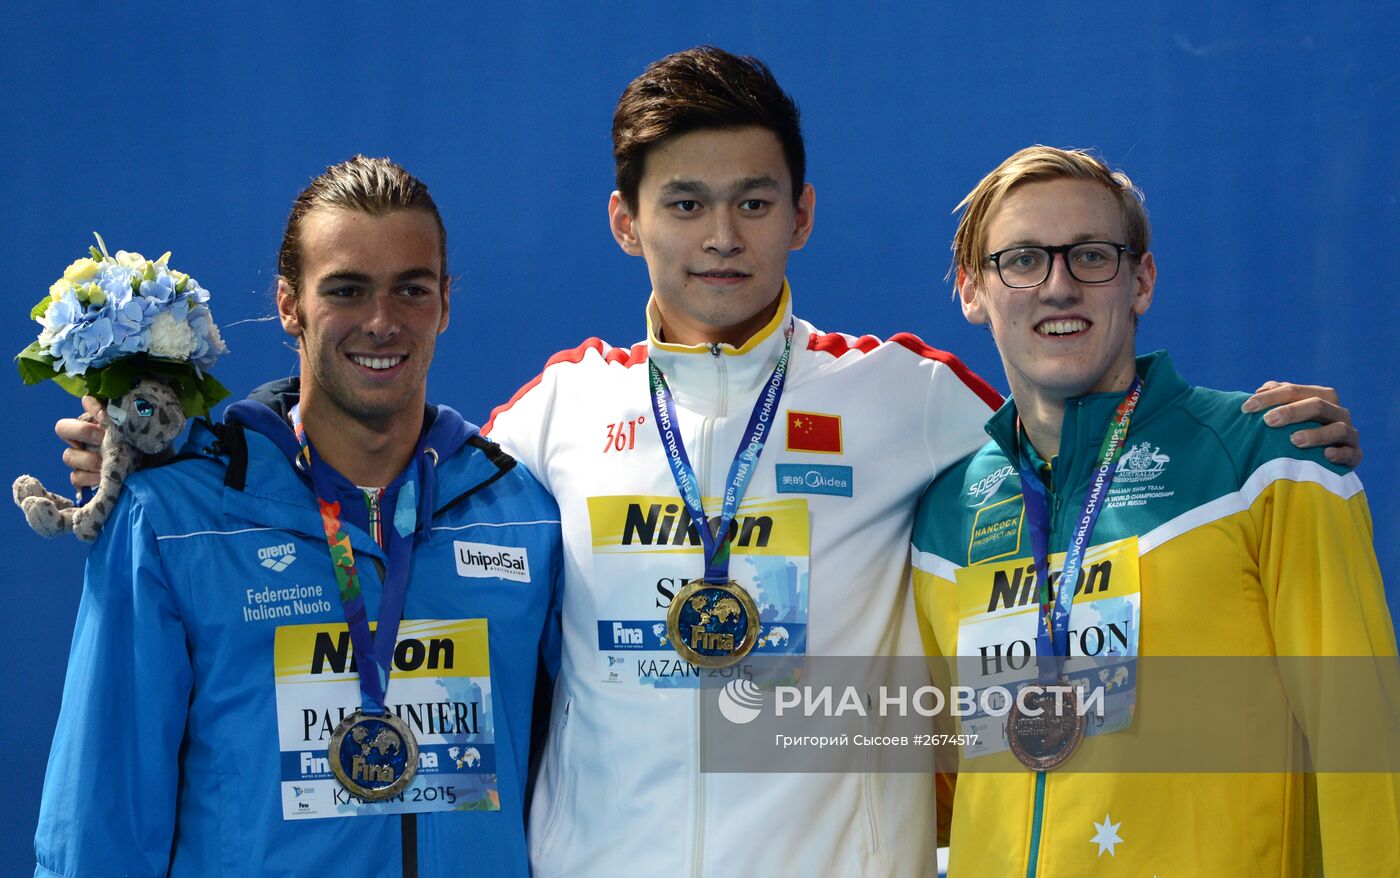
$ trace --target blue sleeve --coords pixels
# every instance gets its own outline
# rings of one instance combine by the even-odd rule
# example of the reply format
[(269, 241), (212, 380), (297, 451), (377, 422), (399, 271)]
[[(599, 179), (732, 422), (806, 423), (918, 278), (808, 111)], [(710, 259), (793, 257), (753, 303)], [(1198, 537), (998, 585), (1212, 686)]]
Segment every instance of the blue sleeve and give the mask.
[(68, 664), (62, 704), (45, 777), (36, 839), (37, 876), (104, 874), (164, 876), (168, 871), (174, 835), (180, 752), (193, 676), (184, 627), (162, 566), (157, 542), (137, 496), (126, 492), (90, 555)]
[(552, 545), (550, 575), (551, 573), (550, 604), (545, 617), (540, 640), (540, 658), (541, 666), (551, 680), (557, 678), (561, 662), (562, 640), (562, 606), (564, 587), (564, 565), (561, 535), (557, 530), (551, 540)]

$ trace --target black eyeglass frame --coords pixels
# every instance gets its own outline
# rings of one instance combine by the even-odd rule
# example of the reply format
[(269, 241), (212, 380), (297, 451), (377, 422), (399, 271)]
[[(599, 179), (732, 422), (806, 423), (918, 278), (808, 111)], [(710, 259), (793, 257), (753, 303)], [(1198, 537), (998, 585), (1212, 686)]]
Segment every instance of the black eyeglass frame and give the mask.
[[(1130, 246), (1111, 241), (1093, 240), (1057, 245), (1020, 245), (1007, 248), (988, 255), (985, 259), (995, 266), (998, 277), (1005, 286), (1014, 289), (1030, 289), (1045, 283), (1053, 271), (1053, 263), (1056, 255), (1061, 255), (1068, 272), (1073, 279), (1081, 283), (1090, 284), (1103, 284), (1113, 282), (1121, 270), (1122, 259), (1124, 254), (1135, 256), (1140, 254)], [(1113, 274), (1107, 278), (1100, 280), (1086, 280), (1079, 277), (1074, 271), (1068, 256), (1070, 251), (1076, 248), (1092, 244), (1106, 245), (1114, 248), (1117, 254), (1117, 261)], [(1037, 282), (1030, 284), (1014, 284), (1007, 281), (1002, 273), (1000, 258), (1007, 253), (1026, 250), (1037, 250), (1047, 253), (1047, 258), (1045, 275)]]

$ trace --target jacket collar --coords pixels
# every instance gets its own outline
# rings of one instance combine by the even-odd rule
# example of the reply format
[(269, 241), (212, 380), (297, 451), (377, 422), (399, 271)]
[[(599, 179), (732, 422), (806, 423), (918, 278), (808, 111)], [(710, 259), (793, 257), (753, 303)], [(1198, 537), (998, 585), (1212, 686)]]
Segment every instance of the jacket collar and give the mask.
[[(1067, 401), (1061, 429), (1060, 455), (1081, 458), (1093, 455), (1101, 445), (1109, 422), (1124, 396), (1120, 391), (1075, 397)], [(1179, 396), (1189, 390), (1189, 386), (1176, 371), (1166, 350), (1136, 357), (1136, 372), (1143, 380), (1142, 394), (1133, 417), (1133, 426), (1145, 423)], [(1009, 397), (986, 424), (986, 431), (1009, 459), (1015, 462), (1016, 414), (1014, 397)]]
[[(659, 339), (660, 321), (654, 295), (647, 305), (648, 339), (648, 356), (662, 371), (678, 405), (707, 417), (722, 417), (745, 413), (774, 369), (784, 347), (786, 328), (793, 319), (789, 284), (784, 280), (779, 306), (772, 320), (739, 347), (727, 343), (691, 345), (672, 344)], [(798, 324), (793, 339), (794, 351), (807, 345), (807, 330)]]
[[(253, 398), (231, 405), (225, 415), (225, 428), (241, 432), (246, 448), (246, 472), (241, 489), (229, 488), (225, 491), (224, 511), (230, 517), (319, 536), (323, 531), (309, 474), (297, 465), (300, 450), (289, 423), (281, 415), (295, 402), (296, 384), (260, 387)], [(424, 444), (430, 459), (423, 484), (414, 486), (419, 522), (429, 522), (438, 511), (499, 477), (516, 462), (480, 436), (478, 430), (448, 406), (429, 406), (425, 409)], [(364, 504), (360, 490), (334, 471), (333, 478), (356, 549), (379, 554), (379, 549), (363, 530)], [(399, 490), (407, 478), (407, 468), (385, 491), (386, 508), (396, 508)]]

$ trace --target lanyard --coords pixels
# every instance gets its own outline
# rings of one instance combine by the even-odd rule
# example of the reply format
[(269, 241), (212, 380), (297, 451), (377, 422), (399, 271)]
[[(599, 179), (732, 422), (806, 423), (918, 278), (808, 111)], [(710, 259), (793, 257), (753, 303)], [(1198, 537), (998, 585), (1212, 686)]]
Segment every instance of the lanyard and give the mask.
[(705, 556), (705, 583), (718, 584), (729, 582), (730, 544), (728, 534), (739, 505), (755, 470), (783, 392), (795, 328), (790, 320), (785, 333), (785, 346), (750, 415), (745, 437), (730, 467), (719, 520), (713, 528), (704, 510), (697, 478), (678, 431), (674, 398), (659, 367), (649, 357), (649, 374), (651, 403), (664, 451), (676, 485), (702, 540)]
[[(338, 591), (355, 655), (361, 694), (361, 712), (379, 716), (386, 713), (385, 696), (410, 573), (414, 527), (392, 529), (386, 550), (387, 558), (377, 630), (371, 633), (350, 537), (341, 519), (341, 503), (326, 499), (335, 496), (330, 467), (317, 455), (306, 434), (300, 418), (299, 405), (291, 409), (292, 424), (310, 472), (338, 586)], [(422, 440), (413, 457), (418, 466), (400, 488), (395, 517), (396, 525), (406, 516), (416, 519), (414, 480), (422, 481)]]
[[(1037, 637), (1038, 674), (1040, 684), (1052, 683), (1058, 678), (1061, 661), (1068, 653), (1068, 632), (1073, 598), (1091, 534), (1120, 461), (1131, 417), (1140, 398), (1142, 386), (1141, 377), (1136, 377), (1118, 407), (1105, 434), (1098, 457), (1099, 462), (1091, 480), (1068, 547), (1056, 590), (1052, 599), (1048, 571), (1048, 547), (1051, 524), (1048, 497), (1045, 486), (1021, 443), (1019, 422), (1016, 432), (1018, 466), (1026, 503), (1026, 521), (1032, 547), (1040, 596)], [(1066, 646), (1063, 654), (1056, 649), (1061, 641)]]

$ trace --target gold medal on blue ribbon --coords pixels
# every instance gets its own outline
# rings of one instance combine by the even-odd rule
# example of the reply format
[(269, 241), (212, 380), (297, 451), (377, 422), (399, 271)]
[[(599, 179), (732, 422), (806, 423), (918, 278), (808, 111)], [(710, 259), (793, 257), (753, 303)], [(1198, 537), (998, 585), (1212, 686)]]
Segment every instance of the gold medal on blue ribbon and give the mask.
[(668, 637), (675, 650), (688, 661), (698, 666), (710, 668), (726, 667), (739, 661), (752, 651), (757, 642), (761, 627), (758, 608), (752, 596), (736, 582), (712, 583), (693, 579), (680, 589), (672, 600), (668, 611), (667, 626)]
[(329, 763), (333, 773), (347, 791), (367, 801), (382, 801), (397, 795), (411, 782), (418, 765), (418, 744), (408, 724), (392, 713), (378, 715), (366, 714), (358, 710), (344, 718), (332, 733), (328, 748)]
[(650, 394), (655, 423), (679, 494), (701, 537), (705, 559), (704, 578), (688, 581), (671, 600), (667, 615), (668, 639), (677, 653), (694, 665), (711, 668), (726, 667), (739, 662), (755, 648), (762, 627), (758, 608), (752, 596), (729, 577), (731, 526), (747, 487), (754, 474), (783, 391), (793, 342), (794, 326), (790, 320), (784, 335), (786, 342), (773, 371), (753, 407), (744, 438), (731, 464), (719, 518), (710, 520), (705, 511), (698, 481), (678, 429), (674, 398), (654, 358), (648, 363)]

